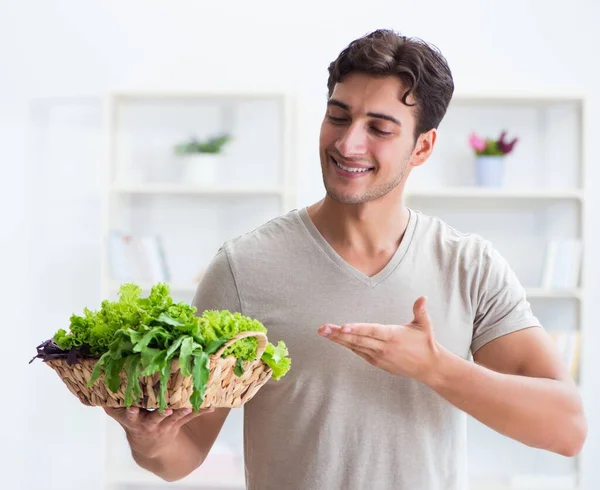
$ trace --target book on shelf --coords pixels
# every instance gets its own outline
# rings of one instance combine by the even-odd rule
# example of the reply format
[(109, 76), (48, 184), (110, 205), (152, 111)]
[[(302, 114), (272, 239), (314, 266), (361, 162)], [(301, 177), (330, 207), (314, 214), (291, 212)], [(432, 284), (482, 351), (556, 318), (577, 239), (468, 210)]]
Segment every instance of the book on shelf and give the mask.
[(582, 248), (581, 240), (577, 239), (555, 239), (549, 241), (547, 246), (542, 281), (542, 288), (547, 290), (568, 289), (576, 289), (579, 284), (581, 266)]
[(556, 343), (558, 350), (564, 361), (572, 376), (576, 378), (579, 365), (579, 357), (580, 341), (581, 335), (579, 331), (550, 331), (550, 335)]
[(145, 283), (168, 282), (170, 278), (169, 268), (165, 258), (164, 248), (160, 236), (156, 235), (137, 235), (125, 233), (117, 230), (112, 230), (109, 234), (109, 254), (112, 279), (119, 282), (136, 282)]
[(538, 490), (542, 489), (553, 490), (575, 490), (577, 487), (577, 474), (551, 475), (546, 475), (542, 474), (536, 475), (519, 474), (512, 476), (509, 488), (517, 490)]

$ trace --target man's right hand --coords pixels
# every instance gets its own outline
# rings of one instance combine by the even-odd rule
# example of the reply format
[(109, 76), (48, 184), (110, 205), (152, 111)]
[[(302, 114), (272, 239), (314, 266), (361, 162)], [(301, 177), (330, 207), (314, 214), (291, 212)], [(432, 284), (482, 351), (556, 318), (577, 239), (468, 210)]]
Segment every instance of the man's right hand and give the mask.
[(174, 443), (182, 427), (191, 420), (201, 415), (213, 412), (215, 408), (201, 409), (196, 414), (190, 409), (167, 409), (162, 413), (157, 410), (146, 410), (135, 407), (129, 408), (104, 408), (105, 412), (119, 423), (125, 430), (132, 451), (146, 458), (152, 459), (158, 456)]

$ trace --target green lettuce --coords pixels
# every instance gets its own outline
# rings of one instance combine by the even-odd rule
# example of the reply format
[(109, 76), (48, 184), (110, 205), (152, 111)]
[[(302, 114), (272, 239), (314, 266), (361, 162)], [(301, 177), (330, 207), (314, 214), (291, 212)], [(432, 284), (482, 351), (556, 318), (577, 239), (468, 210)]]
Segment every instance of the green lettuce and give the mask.
[[(267, 329), (257, 320), (244, 316), (239, 313), (232, 313), (226, 310), (210, 310), (204, 312), (200, 321), (201, 329), (202, 334), (207, 342), (219, 341), (222, 339), (228, 339), (243, 331), (257, 331), (266, 333)], [(251, 360), (256, 358), (257, 348), (257, 340), (253, 337), (242, 339), (226, 349), (224, 353), (225, 356), (231, 355), (243, 360)]]
[[(183, 302), (175, 303), (171, 297), (168, 285), (161, 283), (154, 285), (148, 297), (141, 297), (142, 288), (133, 283), (125, 283), (120, 288), (118, 301), (103, 301), (99, 310), (95, 311), (85, 308), (82, 315), (71, 315), (69, 332), (59, 329), (52, 338), (59, 348), (66, 351), (83, 349), (98, 358), (88, 385), (92, 386), (104, 371), (106, 386), (114, 393), (120, 388), (122, 372), (126, 379), (125, 404), (131, 406), (138, 403), (142, 395), (138, 377), (158, 374), (160, 381), (158, 402), (160, 412), (166, 409), (166, 389), (172, 361), (178, 359), (182, 374), (193, 378), (192, 406), (197, 412), (204, 399), (209, 373), (209, 356), (214, 353), (228, 340), (240, 332), (249, 331), (268, 332), (260, 321), (226, 310), (207, 310), (198, 315), (195, 307)], [(280, 340), (276, 347), (269, 342), (261, 360), (273, 370), (273, 376), (277, 381), (289, 371), (291, 364), (287, 347)], [(257, 340), (250, 337), (238, 341), (224, 350), (223, 357), (236, 356), (235, 374), (241, 376), (244, 371), (244, 361), (255, 360), (257, 353)]]
[(265, 352), (261, 358), (261, 360), (271, 368), (273, 372), (273, 378), (277, 380), (281, 379), (289, 370), (291, 366), (291, 359), (287, 356), (289, 355), (287, 347), (283, 341), (279, 341), (277, 347), (270, 343), (268, 343)]

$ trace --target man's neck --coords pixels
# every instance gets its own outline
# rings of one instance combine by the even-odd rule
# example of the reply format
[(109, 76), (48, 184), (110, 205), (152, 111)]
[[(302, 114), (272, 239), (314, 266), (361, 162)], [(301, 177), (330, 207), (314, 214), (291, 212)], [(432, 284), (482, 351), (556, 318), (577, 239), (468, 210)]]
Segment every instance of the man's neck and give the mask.
[(311, 219), (319, 231), (335, 250), (351, 250), (361, 255), (372, 256), (395, 250), (399, 245), (408, 224), (409, 216), (409, 211), (402, 203), (397, 201), (393, 202), (382, 199), (362, 204), (342, 204), (326, 196), (324, 199), (308, 207), (307, 210)]

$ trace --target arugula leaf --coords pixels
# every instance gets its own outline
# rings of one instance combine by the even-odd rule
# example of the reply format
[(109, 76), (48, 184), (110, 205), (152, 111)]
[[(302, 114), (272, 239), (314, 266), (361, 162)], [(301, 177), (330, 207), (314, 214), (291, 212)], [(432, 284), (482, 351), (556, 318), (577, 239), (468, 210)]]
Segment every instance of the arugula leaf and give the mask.
[(115, 393), (120, 389), (121, 383), (121, 372), (125, 364), (126, 358), (121, 358), (115, 359), (108, 357), (105, 363), (105, 377), (107, 386), (109, 390)]
[(180, 347), (182, 343), (182, 341), (187, 337), (183, 335), (182, 335), (175, 340), (168, 349), (167, 352), (167, 358), (171, 358), (174, 354)]
[(181, 346), (179, 359), (180, 369), (183, 376), (187, 377), (191, 375), (190, 362), (193, 350), (194, 350), (194, 339), (191, 337), (186, 337), (182, 342)]
[(217, 339), (210, 342), (205, 349), (205, 352), (210, 355), (210, 354), (214, 354), (224, 343), (226, 343), (227, 339), (223, 338), (219, 339)]
[(235, 367), (234, 369), (234, 373), (239, 377), (243, 375), (245, 370), (244, 367), (243, 360), (240, 358), (239, 357), (236, 361)]
[(165, 323), (172, 326), (183, 326), (184, 324), (176, 320), (169, 315), (165, 313), (161, 313), (158, 317), (158, 321)]
[(170, 363), (166, 357), (166, 352), (165, 355), (165, 359), (160, 369), (160, 376), (159, 399), (159, 409), (162, 413), (166, 408), (166, 397), (165, 397), (168, 385), (168, 381), (171, 373), (170, 370)]
[(124, 357), (124, 355), (128, 355), (132, 351), (133, 345), (129, 338), (117, 336), (117, 337), (110, 345), (109, 351), (110, 357), (114, 359), (118, 359)]
[(166, 364), (167, 356), (167, 351), (161, 350), (156, 350), (156, 353), (152, 359), (144, 369), (141, 374), (144, 376), (151, 376), (158, 372), (162, 370)]
[(193, 379), (193, 392), (190, 399), (194, 411), (198, 411), (201, 405), (204, 400), (207, 384), (209, 378), (210, 372), (209, 366), (210, 360), (209, 356), (204, 351), (194, 352), (194, 364), (192, 373)]
[(131, 343), (131, 344), (135, 344), (139, 342), (142, 336), (142, 333), (131, 328), (125, 328), (115, 332), (115, 337), (120, 336), (124, 339), (128, 339)]
[(141, 370), (141, 355), (133, 354), (126, 359), (125, 368), (127, 375), (127, 385), (125, 395), (125, 402), (126, 406), (130, 406), (138, 402), (142, 395), (142, 391), (140, 385), (139, 378)]
[(146, 333), (139, 342), (137, 342), (133, 349), (134, 352), (141, 352), (142, 350), (150, 345), (150, 343), (154, 341), (155, 344), (161, 348), (165, 348), (165, 345), (168, 345), (168, 341), (173, 337), (171, 333), (167, 332), (164, 328), (160, 327), (154, 327)]
[(101, 356), (99, 360), (95, 363), (94, 368), (92, 371), (91, 377), (87, 384), (88, 387), (91, 387), (97, 380), (102, 373), (102, 371), (105, 365), (106, 360), (109, 358), (110, 352), (107, 352)]
[(146, 347), (141, 353), (141, 363), (144, 368), (150, 365), (155, 357), (156, 356), (160, 353), (160, 349)]

